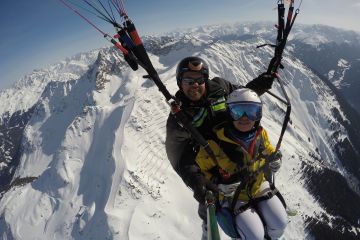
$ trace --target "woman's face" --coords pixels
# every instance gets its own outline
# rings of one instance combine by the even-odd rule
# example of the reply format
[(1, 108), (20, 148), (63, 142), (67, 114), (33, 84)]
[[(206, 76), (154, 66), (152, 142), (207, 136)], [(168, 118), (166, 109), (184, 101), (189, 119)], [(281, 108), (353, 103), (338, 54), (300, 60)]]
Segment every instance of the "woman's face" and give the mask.
[(252, 121), (245, 115), (236, 121), (233, 121), (233, 124), (235, 128), (241, 132), (247, 132), (251, 130), (254, 126), (255, 125), (255, 121)]

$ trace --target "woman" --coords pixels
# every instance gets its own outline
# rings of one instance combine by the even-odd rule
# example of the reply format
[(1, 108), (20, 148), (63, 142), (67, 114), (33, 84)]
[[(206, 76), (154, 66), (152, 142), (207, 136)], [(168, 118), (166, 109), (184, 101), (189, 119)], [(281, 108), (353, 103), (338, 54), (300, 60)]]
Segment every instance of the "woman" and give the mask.
[(217, 211), (218, 222), (226, 234), (234, 238), (247, 239), (263, 239), (267, 237), (274, 239), (281, 237), (287, 224), (287, 217), (285, 208), (265, 177), (265, 173), (269, 168), (275, 173), (281, 166), (281, 152), (275, 152), (274, 147), (270, 144), (267, 133), (260, 125), (262, 114), (262, 102), (256, 93), (249, 89), (244, 88), (236, 90), (230, 94), (226, 102), (228, 110), (229, 121), (215, 129), (216, 137), (208, 142), (216, 157), (216, 161), (209, 157), (205, 150), (201, 149), (198, 154), (196, 160), (206, 180), (217, 184), (219, 204)]

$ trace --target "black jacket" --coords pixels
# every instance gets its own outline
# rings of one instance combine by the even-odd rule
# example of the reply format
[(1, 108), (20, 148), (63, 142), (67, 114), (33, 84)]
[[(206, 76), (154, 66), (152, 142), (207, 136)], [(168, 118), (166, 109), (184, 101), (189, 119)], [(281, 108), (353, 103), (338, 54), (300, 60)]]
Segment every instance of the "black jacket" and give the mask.
[[(180, 89), (176, 94), (176, 96), (181, 102), (181, 109), (188, 115), (189, 119), (193, 121), (193, 124), (205, 139), (213, 139), (213, 128), (227, 121), (228, 117), (226, 113), (226, 106), (223, 111), (213, 111), (212, 107), (214, 102), (223, 102), (225, 104), (226, 97), (234, 90), (242, 86), (234, 86), (224, 79), (216, 77), (206, 82), (206, 95), (196, 103), (189, 100)], [(172, 166), (185, 183), (187, 185), (193, 189), (195, 188), (201, 174), (200, 169), (196, 163), (195, 158), (199, 150), (199, 146), (187, 130), (180, 126), (174, 116), (170, 113), (167, 121), (166, 130), (166, 139), (165, 143), (167, 155), (170, 161)], [(270, 89), (273, 82), (273, 77), (263, 73), (248, 83), (246, 87), (255, 91), (258, 95), (262, 95), (266, 90)], [(195, 121), (196, 119), (200, 119), (200, 121)]]
[[(203, 114), (203, 119), (197, 123), (199, 126), (194, 123), (198, 131), (202, 134), (205, 139), (210, 139), (213, 132), (213, 127), (225, 121), (227, 117), (226, 113), (226, 109), (215, 111), (213, 110), (212, 106), (218, 101), (225, 103), (226, 97), (234, 90), (238, 88), (223, 79), (216, 77), (206, 83), (206, 96), (205, 96), (197, 102), (190, 101), (180, 90), (176, 93), (176, 97), (181, 101), (181, 109), (189, 118), (191, 120), (195, 122), (195, 118), (202, 118), (198, 116)], [(199, 148), (195, 140), (191, 137), (190, 133), (180, 126), (174, 116), (170, 113), (167, 121), (166, 130), (166, 139), (165, 143), (167, 155), (170, 161), (172, 166), (186, 184), (193, 189), (196, 179), (196, 175), (201, 173), (195, 162), (195, 158), (199, 149)], [(205, 114), (200, 113), (205, 112)]]

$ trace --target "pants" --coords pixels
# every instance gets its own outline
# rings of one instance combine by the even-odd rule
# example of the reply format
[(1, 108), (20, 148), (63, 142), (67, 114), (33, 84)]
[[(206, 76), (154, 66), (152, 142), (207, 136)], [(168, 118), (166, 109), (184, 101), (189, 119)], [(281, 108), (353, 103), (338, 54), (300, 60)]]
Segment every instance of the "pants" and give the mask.
[(199, 202), (198, 210), (198, 214), (201, 219), (206, 223), (207, 221), (207, 212), (206, 205), (204, 204), (200, 204)]
[[(258, 202), (257, 207), (251, 207), (236, 216), (235, 220), (237, 229), (240, 235), (242, 240), (248, 239), (255, 240), (259, 239), (263, 240), (266, 232), (269, 237), (270, 237), (275, 239), (281, 237), (286, 227), (288, 221), (286, 211), (283, 205), (280, 200), (277, 196), (273, 196), (272, 198)], [(262, 196), (263, 195), (270, 190), (269, 183), (265, 182), (261, 185), (260, 192), (256, 197)], [(236, 209), (237, 208), (247, 203), (239, 200), (236, 205)], [(227, 201), (221, 204), (224, 207), (229, 207), (230, 203)]]
[(201, 204), (199, 203), (198, 209), (198, 213), (199, 217), (203, 220), (202, 225), (202, 236), (201, 240), (207, 240), (207, 211), (206, 206), (205, 204)]

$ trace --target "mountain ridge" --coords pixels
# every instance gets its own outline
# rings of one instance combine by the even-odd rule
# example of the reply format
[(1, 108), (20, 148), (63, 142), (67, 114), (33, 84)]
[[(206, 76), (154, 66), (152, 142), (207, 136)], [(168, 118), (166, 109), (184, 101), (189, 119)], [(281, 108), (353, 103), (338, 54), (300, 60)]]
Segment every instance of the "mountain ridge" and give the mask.
[[(64, 81), (50, 80), (39, 97), (33, 95), (36, 105), (34, 112), (24, 126), (21, 143), (20, 164), (12, 178), (40, 177), (32, 182), (3, 193), (0, 202), (0, 232), (9, 238), (20, 239), (30, 233), (42, 238), (69, 239), (101, 239), (105, 237), (115, 239), (190, 239), (201, 235), (200, 221), (196, 215), (196, 204), (189, 191), (172, 169), (166, 157), (164, 146), (166, 120), (169, 110), (163, 98), (151, 81), (142, 79), (145, 71), (133, 72), (126, 66), (120, 54), (110, 47), (84, 60), (94, 63), (87, 67), (79, 61), (80, 71), (78, 77), (72, 78), (69, 60), (69, 70), (60, 67), (59, 72), (63, 71)], [(328, 169), (335, 171), (343, 189), (349, 190), (354, 201), (347, 202), (348, 206), (355, 206), (359, 196), (351, 185), (351, 179), (333, 149), (333, 143), (326, 137), (336, 132), (340, 140), (348, 138), (347, 129), (339, 122), (334, 130), (331, 125), (337, 122), (331, 109), (338, 109), (338, 118), (347, 119), (331, 89), (288, 50), (282, 61), (286, 68), (280, 73), (292, 98), (293, 110), (291, 121), (283, 143), (285, 161), (277, 179), (277, 184), (290, 205), (298, 208), (300, 214), (292, 219), (285, 233), (287, 239), (333, 236), (342, 236), (346, 239), (355, 239), (360, 230), (350, 210), (344, 213), (329, 200), (326, 183)], [(265, 48), (255, 51), (255, 44), (268, 41), (260, 37), (247, 37), (241, 41), (228, 38), (210, 39), (206, 33), (204, 37), (198, 36), (179, 38), (169, 37), (165, 40), (153, 38), (145, 42), (155, 67), (159, 71), (160, 77), (171, 93), (175, 93), (177, 86), (174, 77), (177, 61), (183, 57), (194, 54), (209, 60), (212, 75), (219, 75), (234, 83), (243, 85), (267, 68), (267, 64), (273, 54), (271, 48)], [(263, 125), (269, 131), (269, 135), (275, 142), (281, 130), (282, 105), (267, 95), (262, 98), (265, 103)], [(275, 83), (272, 90), (279, 95), (279, 88)], [(341, 197), (331, 195), (335, 202)], [(318, 187), (317, 180), (325, 183)], [(341, 235), (338, 229), (345, 229)], [(30, 203), (25, 199), (34, 199)], [(166, 224), (168, 229), (161, 228)]]

